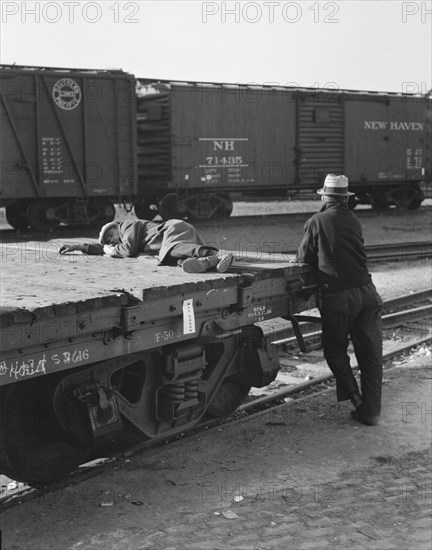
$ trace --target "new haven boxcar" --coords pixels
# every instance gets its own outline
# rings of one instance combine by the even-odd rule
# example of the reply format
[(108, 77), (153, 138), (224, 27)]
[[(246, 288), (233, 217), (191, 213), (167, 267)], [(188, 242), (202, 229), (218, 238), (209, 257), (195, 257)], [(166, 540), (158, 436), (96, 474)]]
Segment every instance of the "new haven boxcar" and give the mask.
[(136, 193), (136, 180), (135, 81), (133, 76), (120, 71), (95, 71), (33, 68), (2, 66), (0, 70), (0, 115), (2, 144), (0, 150), (0, 162), (2, 170), (0, 194), (0, 205), (6, 207), (7, 221), (16, 229), (24, 229), (29, 225), (36, 229), (45, 230), (60, 222), (75, 223), (100, 223), (111, 220), (115, 213), (113, 203)]
[(141, 79), (137, 100), (138, 162), (140, 202), (135, 206), (137, 214), (145, 218), (158, 208), (164, 218), (188, 215), (192, 218), (223, 217), (231, 213), (233, 196), (286, 197), (294, 197), (303, 191), (313, 191), (322, 186), (323, 179), (328, 172), (345, 173), (350, 177), (350, 186), (357, 194), (351, 205), (370, 202), (375, 209), (382, 209), (393, 204), (414, 209), (420, 205), (424, 197), (420, 188), (420, 183), (431, 179), (431, 98), (390, 93), (354, 92), (340, 90), (304, 89), (277, 87), (161, 82), (155, 83)]

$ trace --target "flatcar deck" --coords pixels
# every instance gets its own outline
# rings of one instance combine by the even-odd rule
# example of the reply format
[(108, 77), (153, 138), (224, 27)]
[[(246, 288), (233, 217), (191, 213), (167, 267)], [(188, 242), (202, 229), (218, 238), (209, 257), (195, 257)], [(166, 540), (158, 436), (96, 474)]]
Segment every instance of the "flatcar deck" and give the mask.
[[(262, 257), (260, 261), (246, 258), (238, 259), (228, 273), (187, 274), (176, 266), (159, 266), (155, 256), (141, 255), (137, 258), (115, 259), (108, 256), (86, 256), (79, 252), (62, 256), (57, 253), (59, 242), (51, 241), (47, 243), (32, 242), (19, 245), (3, 245), (0, 323), (2, 330), (2, 344), (0, 385), (16, 380), (40, 374), (33, 369), (13, 369), (4, 366), (44, 363), (43, 373), (56, 371), (68, 365), (56, 364), (59, 351), (77, 356), (79, 365), (132, 352), (190, 339), (201, 335), (211, 321), (222, 323), (227, 331), (289, 313), (295, 313), (314, 303), (311, 292), (301, 293), (306, 279), (311, 277), (309, 266), (287, 263), (282, 256)], [(135, 346), (131, 343), (130, 334), (138, 331), (143, 335)], [(54, 347), (57, 353), (46, 353)], [(94, 352), (88, 353), (89, 344)], [(116, 331), (115, 337), (108, 332)], [(52, 355), (54, 362), (48, 360)]]
[(89, 305), (96, 299), (113, 303), (118, 295), (125, 294), (142, 301), (146, 296), (165, 296), (174, 294), (180, 290), (208, 290), (241, 284), (252, 275), (256, 278), (283, 270), (288, 276), (309, 271), (307, 267), (288, 263), (287, 258), (282, 255), (261, 255), (259, 259), (245, 257), (236, 259), (235, 265), (226, 273), (208, 272), (204, 274), (189, 274), (174, 266), (158, 266), (157, 257), (143, 254), (135, 258), (126, 258), (118, 259), (107, 256), (85, 256), (80, 251), (61, 256), (57, 252), (60, 243), (56, 241), (2, 244), (1, 270), (1, 315), (16, 310), (34, 312), (41, 315), (41, 309), (70, 305), (79, 302), (81, 309), (83, 303), (89, 301)]

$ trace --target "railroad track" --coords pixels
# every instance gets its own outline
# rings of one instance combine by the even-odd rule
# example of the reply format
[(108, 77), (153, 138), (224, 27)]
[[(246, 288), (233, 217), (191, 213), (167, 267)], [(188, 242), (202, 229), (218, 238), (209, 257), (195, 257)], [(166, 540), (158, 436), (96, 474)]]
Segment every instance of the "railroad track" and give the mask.
[(381, 245), (372, 245), (366, 246), (366, 249), (369, 261), (377, 261), (381, 262), (386, 261), (402, 261), (410, 259), (425, 259), (432, 256), (432, 241), (421, 241), (419, 242), (410, 242)]
[[(303, 208), (299, 211), (288, 211), (282, 212), (280, 211), (262, 214), (259, 213), (232, 215), (221, 223), (225, 224), (230, 224), (249, 225), (259, 223), (261, 220), (269, 218), (274, 222), (280, 221), (282, 222), (288, 219), (299, 219), (304, 221), (318, 211), (320, 207), (319, 201), (315, 201), (310, 207)], [(378, 213), (369, 207), (361, 209), (355, 209), (356, 216), (363, 219), (373, 219), (377, 217)], [(385, 211), (385, 215), (392, 219), (396, 216), (399, 222), (405, 213), (408, 216), (412, 216), (412, 211), (405, 211), (396, 208)], [(198, 227), (205, 227), (211, 224), (214, 225), (214, 220), (197, 220), (192, 223)], [(431, 206), (423, 204), (417, 212), (425, 211), (426, 212), (431, 210)], [(296, 203), (294, 200), (288, 204)], [(258, 210), (259, 208), (259, 203), (256, 203)]]
[[(302, 378), (294, 385), (277, 390), (269, 395), (251, 398), (229, 416), (222, 418), (205, 419), (185, 434), (160, 441), (150, 440), (133, 444), (125, 448), (118, 449), (107, 459), (96, 459), (96, 466), (83, 467), (73, 473), (64, 480), (39, 487), (30, 487), (20, 482), (15, 489), (10, 491), (0, 490), (0, 509), (6, 509), (27, 501), (39, 499), (48, 494), (97, 476), (101, 470), (125, 456), (145, 452), (150, 449), (165, 445), (203, 431), (207, 431), (225, 424), (237, 421), (247, 415), (251, 415), (274, 408), (279, 408), (286, 405), (284, 401), (287, 397), (297, 397), (306, 392), (313, 392), (320, 391), (332, 383), (333, 374), (325, 374), (306, 381)], [(384, 331), (396, 326), (427, 320), (430, 325), (432, 308), (432, 290), (428, 289), (416, 293), (402, 296), (388, 300), (384, 304), (383, 327)], [(293, 329), (285, 326), (278, 330), (268, 326), (262, 328), (272, 331), (272, 343), (282, 351), (288, 349), (294, 350), (296, 341)], [(421, 336), (395, 349), (388, 350), (384, 345), (384, 362), (432, 339), (431, 327), (423, 328)], [(316, 329), (308, 333), (311, 323), (306, 321), (299, 324), (304, 333), (305, 343), (313, 349), (319, 347), (320, 331)]]
[[(383, 326), (383, 330), (389, 329), (394, 327), (427, 319), (432, 319), (432, 289), (426, 289), (414, 293), (401, 296), (386, 300), (383, 305), (383, 313), (382, 318)], [(270, 335), (273, 345), (281, 347), (285, 349), (294, 349), (298, 347), (296, 334), (292, 323), (288, 321), (278, 321), (272, 320), (267, 322), (262, 323), (261, 327), (264, 331), (266, 335)], [(296, 315), (295, 317), (299, 322), (299, 328), (302, 334), (305, 346), (310, 350), (320, 346), (321, 334), (319, 322), (319, 317), (312, 315)]]
[[(401, 261), (412, 260), (423, 260), (432, 256), (432, 241), (420, 241), (416, 242), (409, 242), (385, 244), (373, 245), (369, 245), (365, 247), (367, 253), (368, 261), (373, 262)], [(295, 253), (295, 251), (291, 251), (290, 253)]]
[[(389, 262), (394, 261), (423, 260), (432, 257), (432, 241), (418, 241), (416, 242), (411, 242), (371, 245), (365, 247), (367, 254), (369, 263)], [(296, 255), (297, 250), (294, 247), (283, 251), (274, 251), (270, 253), (262, 253), (255, 251), (251, 254), (250, 261), (262, 260), (268, 263), (275, 262), (281, 262), (288, 261)], [(243, 261), (248, 261), (247, 254), (246, 257), (240, 255), (238, 259)], [(236, 251), (227, 251), (235, 254)]]
[[(384, 349), (384, 361), (387, 361), (409, 349), (432, 340), (432, 289), (426, 289), (415, 293), (394, 298), (384, 302), (382, 321), (383, 325), (383, 332), (398, 327), (420, 322), (427, 321), (430, 326), (422, 326), (420, 331), (421, 335), (415, 342), (410, 342), (393, 350)], [(314, 386), (326, 383), (333, 379), (333, 375), (329, 373), (300, 383), (294, 387), (281, 389), (273, 394), (242, 404), (237, 411), (247, 411), (268, 403), (286, 398), (286, 397), (306, 390)], [(279, 332), (273, 331), (273, 345), (286, 349), (290, 347), (293, 351), (298, 347), (296, 336), (292, 334), (285, 336), (287, 329), (283, 329)], [(304, 340), (311, 350), (319, 348), (321, 339), (321, 330), (317, 329), (304, 335)], [(312, 323), (299, 323), (305, 329), (310, 329)], [(350, 362), (355, 370), (359, 367), (355, 360)], [(278, 339), (278, 335), (283, 337)]]

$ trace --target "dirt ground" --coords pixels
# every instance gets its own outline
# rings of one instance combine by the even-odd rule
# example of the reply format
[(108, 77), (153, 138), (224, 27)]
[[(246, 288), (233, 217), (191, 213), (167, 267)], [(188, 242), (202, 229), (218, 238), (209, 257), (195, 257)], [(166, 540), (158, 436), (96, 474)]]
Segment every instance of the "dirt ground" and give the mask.
[[(381, 424), (373, 428), (357, 424), (349, 417), (349, 404), (338, 406), (332, 389), (296, 402), (289, 401), (274, 413), (263, 413), (230, 426), (223, 426), (141, 455), (126, 457), (104, 467), (98, 476), (88, 481), (70, 485), (55, 493), (43, 494), (39, 499), (3, 512), (0, 517), (3, 548), (9, 550), (131, 550), (232, 549), (236, 550), (283, 549), (430, 549), (431, 533), (431, 399), (430, 346), (423, 346), (417, 353), (395, 362), (396, 367), (385, 372), (384, 409)], [(224, 222), (204, 222), (196, 224), (204, 238), (224, 248), (258, 254), (271, 245), (276, 252), (296, 247), (301, 239), (303, 222), (320, 204), (314, 203), (294, 218), (258, 218), (253, 223), (231, 218)], [(431, 210), (427, 208), (408, 213), (393, 210), (378, 215), (366, 209), (358, 212), (367, 244), (430, 240), (432, 227)], [(371, 266), (375, 283), (384, 299), (431, 286), (431, 260), (418, 260)], [(37, 237), (41, 242), (57, 238), (51, 234)], [(66, 240), (82, 240), (84, 234)]]
[(273, 413), (263, 413), (230, 426), (223, 426), (141, 455), (126, 457), (103, 468), (97, 477), (42, 496), (38, 500), (4, 512), (0, 519), (4, 548), (8, 550), (176, 550), (341, 549), (430, 549), (431, 476), (430, 471), (431, 417), (431, 390), (430, 357), (417, 356), (385, 374), (384, 411), (380, 425), (372, 428), (356, 424), (349, 418), (349, 405), (337, 406), (333, 389), (283, 406)]
[[(206, 242), (212, 243), (219, 248), (245, 252), (253, 257), (261, 252), (281, 252), (296, 249), (302, 239), (304, 222), (314, 213), (320, 210), (321, 203), (318, 199), (311, 201), (284, 201), (257, 203), (249, 203), (241, 202), (235, 203), (231, 218), (221, 221), (198, 221), (194, 223)], [(424, 201), (425, 206), (415, 211), (405, 211), (393, 208), (383, 212), (373, 212), (369, 206), (360, 206), (354, 211), (361, 223), (366, 245), (416, 241), (421, 240), (430, 241), (432, 234), (432, 198)], [(119, 209), (116, 219), (122, 219), (132, 216)], [(243, 221), (239, 216), (255, 216), (260, 215)], [(282, 214), (295, 214), (294, 217), (285, 218)]]

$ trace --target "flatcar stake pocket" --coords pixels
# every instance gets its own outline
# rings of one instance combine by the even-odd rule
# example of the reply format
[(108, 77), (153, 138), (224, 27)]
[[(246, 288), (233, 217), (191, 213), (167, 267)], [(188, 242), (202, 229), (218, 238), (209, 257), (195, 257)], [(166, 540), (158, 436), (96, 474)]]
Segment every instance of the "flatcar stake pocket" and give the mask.
[(183, 301), (183, 334), (190, 334), (195, 333), (195, 318), (193, 304), (193, 298)]

